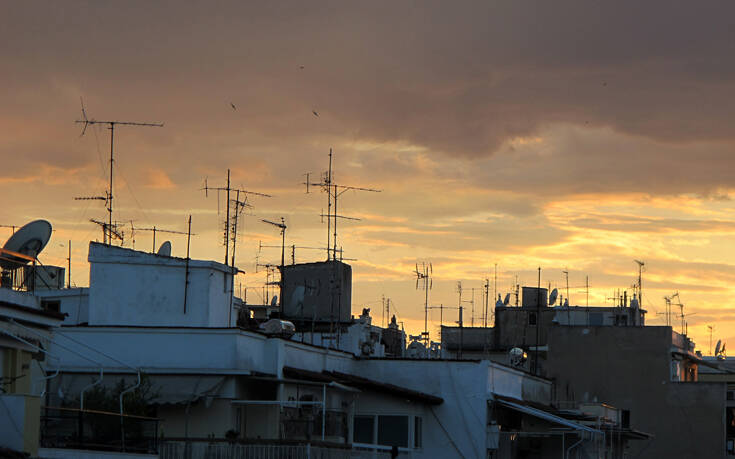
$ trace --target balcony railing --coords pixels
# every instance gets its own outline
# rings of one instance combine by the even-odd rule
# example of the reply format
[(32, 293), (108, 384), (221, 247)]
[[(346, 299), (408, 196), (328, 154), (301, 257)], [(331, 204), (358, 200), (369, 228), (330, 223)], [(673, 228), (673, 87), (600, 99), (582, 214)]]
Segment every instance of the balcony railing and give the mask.
[(154, 418), (125, 415), (115, 413), (55, 407), (43, 407), (41, 413), (41, 427), (40, 446), (50, 448), (60, 448), (83, 449), (105, 451), (121, 451), (137, 453), (158, 453), (157, 435), (159, 419)]

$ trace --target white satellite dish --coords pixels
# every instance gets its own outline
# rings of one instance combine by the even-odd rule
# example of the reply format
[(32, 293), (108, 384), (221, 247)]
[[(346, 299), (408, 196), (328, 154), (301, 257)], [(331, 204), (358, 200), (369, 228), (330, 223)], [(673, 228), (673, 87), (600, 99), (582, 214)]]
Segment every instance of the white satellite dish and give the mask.
[(158, 255), (169, 257), (171, 256), (171, 252), (172, 248), (171, 243), (170, 241), (166, 241), (162, 243), (157, 252)]
[[(36, 258), (47, 244), (50, 238), (52, 230), (51, 224), (45, 220), (36, 220), (25, 225), (13, 234), (6, 242), (3, 249)], [(12, 270), (17, 269), (22, 265), (28, 263), (28, 260), (22, 258), (14, 257), (8, 254), (4, 254), (4, 260), (0, 260), (0, 266), (6, 269)]]
[(558, 295), (558, 290), (555, 288), (554, 288), (551, 293), (549, 297), (549, 305), (554, 305), (557, 299)]
[(718, 340), (718, 341), (715, 348), (715, 356), (719, 355), (721, 346), (721, 340)]
[(509, 304), (511, 295), (509, 292), (505, 297), (503, 301), (503, 305), (507, 306)]
[(274, 307), (278, 305), (278, 296), (276, 295), (274, 295), (271, 300), (270, 305)]

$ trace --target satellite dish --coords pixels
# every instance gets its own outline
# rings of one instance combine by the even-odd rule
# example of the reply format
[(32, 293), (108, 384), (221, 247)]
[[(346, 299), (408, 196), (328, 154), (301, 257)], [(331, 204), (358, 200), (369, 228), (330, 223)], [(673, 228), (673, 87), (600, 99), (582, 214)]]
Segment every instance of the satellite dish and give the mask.
[(521, 348), (515, 347), (509, 351), (509, 355), (510, 365), (518, 367), (524, 364), (528, 357), (527, 353)]
[(169, 257), (171, 256), (171, 251), (172, 247), (170, 241), (166, 241), (162, 243), (157, 252), (158, 255)]
[(715, 352), (715, 356), (719, 355), (721, 346), (721, 340), (718, 340), (717, 344), (716, 345)]
[[(52, 230), (51, 224), (45, 220), (36, 220), (25, 225), (12, 235), (7, 241), (3, 247), (6, 250), (16, 252), (36, 258), (47, 244), (50, 238)], [(5, 254), (4, 256), (5, 260), (0, 260), (0, 266), (6, 269), (13, 270), (18, 268), (22, 265), (28, 263), (28, 260)]]
[(274, 295), (271, 300), (270, 305), (274, 307), (278, 305), (278, 296), (276, 295)]
[(509, 304), (511, 295), (510, 293), (507, 293), (503, 301), (503, 305), (506, 306)]
[(555, 288), (554, 288), (551, 293), (549, 299), (549, 305), (554, 305), (557, 299), (558, 295), (558, 290)]

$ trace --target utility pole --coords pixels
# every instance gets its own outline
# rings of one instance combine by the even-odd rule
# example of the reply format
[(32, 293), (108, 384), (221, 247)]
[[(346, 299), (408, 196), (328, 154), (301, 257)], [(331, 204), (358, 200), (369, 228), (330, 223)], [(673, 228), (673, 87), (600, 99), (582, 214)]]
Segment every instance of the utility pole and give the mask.
[(563, 272), (565, 274), (566, 284), (566, 298), (570, 305), (571, 305), (571, 301), (569, 295), (569, 272), (566, 268)]
[(709, 354), (711, 357), (712, 353), (712, 339), (714, 326), (710, 325), (707, 325), (707, 327), (709, 331)]
[(82, 103), (82, 119), (74, 122), (83, 124), (81, 136), (85, 135), (88, 125), (107, 124), (110, 131), (110, 152), (109, 185), (106, 197), (74, 198), (80, 200), (92, 199), (106, 201), (107, 209), (109, 215), (106, 240), (108, 244), (111, 244), (113, 233), (113, 177), (114, 155), (114, 134), (116, 126), (156, 127), (163, 127), (163, 123), (148, 123), (120, 121), (107, 121), (91, 119), (87, 118), (86, 112)]

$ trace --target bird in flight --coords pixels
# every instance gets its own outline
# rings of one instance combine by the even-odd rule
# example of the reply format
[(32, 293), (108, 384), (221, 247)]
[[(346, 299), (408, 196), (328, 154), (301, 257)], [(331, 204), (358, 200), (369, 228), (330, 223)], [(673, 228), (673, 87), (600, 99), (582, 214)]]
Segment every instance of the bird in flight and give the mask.
[(319, 117), (319, 114), (314, 110), (312, 110), (313, 115), (317, 117)]
[(235, 104), (231, 102), (230, 104), (233, 110), (236, 110), (236, 108)]
[(303, 69), (306, 67), (304, 65), (300, 65), (300, 69), (304, 70)]

